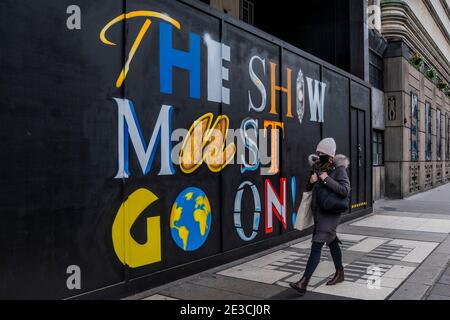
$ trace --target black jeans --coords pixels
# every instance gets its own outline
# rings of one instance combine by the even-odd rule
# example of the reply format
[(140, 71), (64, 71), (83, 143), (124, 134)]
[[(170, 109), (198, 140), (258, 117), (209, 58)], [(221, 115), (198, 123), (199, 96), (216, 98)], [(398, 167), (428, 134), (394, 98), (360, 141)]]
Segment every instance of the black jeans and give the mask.
[[(325, 243), (319, 242), (313, 242), (312, 245), (310, 255), (306, 267), (303, 277), (310, 279), (318, 265), (320, 261), (321, 254), (322, 248)], [(339, 239), (336, 237), (332, 242), (328, 244), (336, 270), (343, 268), (342, 263), (342, 255), (341, 250), (339, 244)]]

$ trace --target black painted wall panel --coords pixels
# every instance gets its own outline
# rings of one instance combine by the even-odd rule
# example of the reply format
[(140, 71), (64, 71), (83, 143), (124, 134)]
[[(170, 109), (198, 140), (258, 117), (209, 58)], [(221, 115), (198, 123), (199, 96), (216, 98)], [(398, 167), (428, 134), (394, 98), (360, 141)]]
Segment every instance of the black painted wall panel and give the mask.
[[(0, 298), (60, 298), (77, 296), (101, 289), (107, 294), (115, 285), (172, 268), (169, 272), (184, 275), (186, 263), (194, 265), (204, 258), (214, 256), (221, 257), (222, 253), (251, 244), (272, 239), (292, 230), (292, 215), (298, 208), (308, 173), (307, 157), (321, 138), (331, 134), (337, 139), (339, 152), (349, 153), (349, 76), (338, 70), (325, 69), (321, 80), (320, 63), (298, 51), (294, 53), (284, 48), (281, 42), (264, 40), (267, 35), (207, 12), (181, 1), (125, 1), (45, 1), (27, 3), (27, 11), (20, 7), (18, 1), (7, 0), (0, 3), (0, 33), (3, 43), (0, 53), (0, 91), (2, 96), (0, 111), (0, 139), (3, 149), (0, 165), (4, 169), (0, 178), (0, 249), (5, 256), (0, 263)], [(118, 171), (118, 106), (113, 97), (132, 100), (144, 142), (148, 145), (163, 105), (172, 105), (172, 129), (187, 129), (202, 115), (211, 112), (214, 120), (221, 114), (229, 117), (229, 129), (238, 129), (246, 117), (256, 118), (261, 129), (265, 120), (283, 122), (285, 135), (280, 136), (280, 170), (276, 175), (262, 176), (260, 170), (242, 173), (240, 164), (229, 164), (219, 172), (211, 172), (204, 163), (192, 173), (186, 174), (174, 163), (174, 175), (158, 175), (161, 165), (161, 142), (156, 150), (153, 163), (148, 173), (142, 173), (133, 145), (129, 141), (129, 178), (115, 178)], [(146, 17), (138, 17), (112, 25), (106, 37), (117, 45), (113, 46), (100, 42), (100, 31), (111, 19), (136, 10), (162, 12), (179, 21), (182, 28), (173, 30), (173, 48), (189, 51), (189, 32), (200, 36), (200, 99), (190, 98), (189, 72), (177, 67), (173, 69), (172, 94), (160, 92), (160, 22), (158, 18), (149, 18), (152, 22), (133, 58), (124, 84), (117, 88), (116, 81)], [(147, 229), (148, 218), (160, 217), (159, 225), (161, 261), (132, 268), (121, 262), (113, 244), (113, 226), (122, 203), (142, 187), (158, 197), (133, 220), (131, 207), (126, 207), (122, 222), (132, 219), (123, 239), (145, 245), (151, 235)], [(204, 243), (196, 250), (184, 251), (171, 236), (171, 210), (179, 194), (190, 187), (200, 188), (209, 199), (211, 219)], [(230, 89), (230, 104), (207, 101), (207, 50), (204, 42), (206, 34), (231, 48), (231, 60), (221, 62), (229, 71), (229, 80), (224, 80), (222, 85)], [(256, 238), (251, 241), (243, 241), (237, 233), (234, 220), (235, 197), (240, 183), (249, 180), (256, 186), (261, 202), (261, 217)], [(304, 118), (299, 122), (296, 106), (296, 79), (300, 68), (305, 76), (326, 83), (325, 123), (310, 121), (309, 96), (305, 88)], [(280, 178), (286, 178), (286, 231), (275, 216), (273, 233), (265, 234), (264, 182), (268, 178), (276, 193), (280, 193)], [(259, 93), (249, 76), (249, 59), (255, 54), (265, 59), (265, 71), (255, 62), (255, 69), (267, 91), (266, 108), (260, 112), (248, 109), (249, 90), (255, 105), (261, 102)], [(292, 70), (292, 118), (287, 116), (287, 94), (276, 92), (276, 113), (271, 115), (270, 62), (277, 64), (275, 83), (286, 88), (287, 67)], [(352, 86), (352, 105), (366, 109), (365, 121), (370, 124), (370, 90), (363, 83)], [(242, 203), (242, 225), (247, 236), (252, 232), (254, 205), (248, 188)], [(81, 30), (68, 30), (66, 8), (74, 3), (82, 9)], [(67, 268), (73, 264), (81, 268), (81, 288), (72, 290), (67, 288)], [(292, 193), (292, 177), (296, 178), (296, 191)], [(370, 195), (371, 181), (367, 180), (366, 192)], [(125, 249), (131, 254), (130, 242)]]
[[(307, 156), (315, 152), (316, 145), (321, 139), (321, 125), (319, 122), (311, 121), (311, 113), (308, 102), (309, 100), (309, 94), (306, 87), (307, 83), (306, 77), (313, 79), (320, 79), (320, 65), (291, 52), (284, 50), (283, 59), (285, 66), (292, 70), (293, 86), (294, 93), (292, 97), (292, 110), (293, 118), (287, 117), (287, 96), (283, 94), (283, 105), (282, 119), (285, 126), (285, 134), (282, 146), (282, 160), (283, 176), (287, 178), (288, 192), (287, 210), (290, 223), (288, 231), (293, 230), (293, 225), (294, 219), (292, 217), (300, 205), (302, 193), (305, 191), (307, 181), (309, 178), (309, 166)], [(299, 117), (297, 110), (296, 78), (301, 70), (304, 80), (304, 106), (303, 117)], [(292, 180), (294, 178), (295, 184), (294, 195), (292, 195)]]

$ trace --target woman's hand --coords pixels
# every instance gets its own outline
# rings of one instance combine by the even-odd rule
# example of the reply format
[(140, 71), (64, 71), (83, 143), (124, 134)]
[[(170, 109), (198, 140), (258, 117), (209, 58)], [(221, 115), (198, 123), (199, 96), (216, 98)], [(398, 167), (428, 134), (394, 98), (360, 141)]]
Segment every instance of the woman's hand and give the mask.
[(311, 184), (313, 184), (318, 181), (318, 178), (316, 173), (313, 173), (310, 178), (310, 180), (309, 180)]
[(319, 178), (323, 181), (324, 181), (328, 176), (327, 172), (323, 172), (320, 176)]

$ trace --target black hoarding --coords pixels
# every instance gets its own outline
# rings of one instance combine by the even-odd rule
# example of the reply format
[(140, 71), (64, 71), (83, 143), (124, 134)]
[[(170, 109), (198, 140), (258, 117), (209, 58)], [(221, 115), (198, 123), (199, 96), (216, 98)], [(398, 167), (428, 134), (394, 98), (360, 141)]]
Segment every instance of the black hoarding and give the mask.
[[(0, 204), (0, 248), (3, 254), (0, 264), (0, 298), (52, 298), (118, 296), (158, 284), (299, 236), (293, 225), (309, 170), (307, 158), (321, 138), (331, 136), (336, 139), (339, 152), (350, 156), (357, 143), (363, 143), (366, 158), (370, 158), (370, 90), (363, 82), (315, 58), (272, 37), (196, 2), (186, 1), (87, 1), (34, 1), (23, 7), (14, 0), (0, 2), (0, 69), (2, 166)], [(352, 166), (350, 174), (357, 176), (354, 204), (370, 209), (371, 179), (370, 166)], [(356, 109), (354, 119), (360, 123), (354, 134), (361, 137), (352, 139), (351, 111)]]

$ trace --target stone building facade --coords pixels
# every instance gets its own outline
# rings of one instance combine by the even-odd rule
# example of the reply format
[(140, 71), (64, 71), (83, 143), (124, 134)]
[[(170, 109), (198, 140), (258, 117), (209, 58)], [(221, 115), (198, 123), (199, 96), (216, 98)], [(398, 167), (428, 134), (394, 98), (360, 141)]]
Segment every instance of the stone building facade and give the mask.
[(381, 32), (389, 44), (384, 56), (384, 91), (385, 119), (384, 146), (385, 182), (386, 198), (401, 198), (450, 182), (450, 147), (449, 143), (450, 127), (449, 123), (450, 103), (448, 85), (450, 78), (450, 10), (448, 3), (443, 0), (411, 0), (407, 1), (381, 1)]

